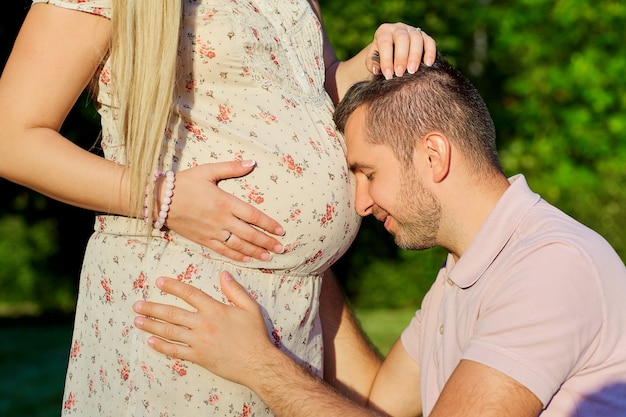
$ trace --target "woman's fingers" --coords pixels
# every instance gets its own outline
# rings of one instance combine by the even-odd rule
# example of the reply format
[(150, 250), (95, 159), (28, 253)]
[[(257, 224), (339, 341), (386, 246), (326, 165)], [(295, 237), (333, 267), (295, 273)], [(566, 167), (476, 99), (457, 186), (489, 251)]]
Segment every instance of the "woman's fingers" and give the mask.
[(177, 174), (176, 185), (166, 225), (179, 234), (226, 257), (236, 261), (247, 262), (253, 259), (264, 260), (272, 259), (270, 253), (282, 253), (284, 248), (276, 236), (284, 235), (284, 230), (279, 223), (252, 205), (234, 196), (218, 187), (218, 182), (247, 175), (255, 166), (254, 161), (231, 161), (219, 163), (205, 164), (181, 171)]
[(422, 61), (427, 65), (432, 65), (436, 55), (436, 44), (433, 38), (426, 34), (422, 29), (402, 23), (384, 23), (377, 30), (372, 43), (370, 56), (372, 60), (372, 67), (375, 74), (379, 71), (388, 79), (394, 76), (402, 76), (406, 71), (413, 73), (418, 70), (419, 66)]
[(425, 65), (430, 66), (435, 62), (437, 52), (437, 48), (435, 39), (422, 30), (421, 34), (423, 41), (423, 61)]
[[(264, 248), (275, 253), (282, 253), (284, 249), (281, 243), (274, 237), (261, 231), (256, 227), (271, 227), (266, 223), (270, 218), (258, 210), (241, 201), (238, 200), (236, 207), (234, 207), (232, 212), (235, 217), (232, 228), (227, 231), (233, 233), (234, 237), (253, 246)], [(274, 228), (272, 233), (283, 236), (286, 231), (280, 226)], [(243, 252), (246, 247), (233, 246), (229, 239), (229, 247)], [(271, 226), (275, 222), (271, 220)]]

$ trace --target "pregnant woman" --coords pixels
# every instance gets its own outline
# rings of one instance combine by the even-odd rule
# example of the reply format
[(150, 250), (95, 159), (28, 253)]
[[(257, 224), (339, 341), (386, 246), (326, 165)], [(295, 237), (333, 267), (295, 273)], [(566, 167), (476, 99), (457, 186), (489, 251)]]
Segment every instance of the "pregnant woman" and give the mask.
[[(0, 81), (0, 155), (0, 175), (57, 199), (98, 212), (84, 260), (63, 405), (63, 415), (106, 416), (227, 416), (272, 415), (265, 405), (248, 389), (224, 380), (191, 363), (169, 358), (148, 348), (144, 334), (133, 327), (133, 303), (138, 300), (171, 301), (153, 285), (157, 276), (172, 275), (220, 298), (218, 275), (223, 269), (232, 273), (263, 306), (267, 328), (277, 346), (318, 374), (322, 373), (322, 333), (317, 309), (322, 274), (342, 255), (354, 238), (359, 224), (353, 205), (352, 181), (344, 160), (344, 140), (336, 131), (332, 119), (333, 104), (353, 82), (379, 71), (389, 76), (417, 70), (425, 47), (427, 62), (434, 57), (434, 41), (420, 30), (403, 24), (382, 25), (369, 46), (353, 59), (339, 63), (325, 37), (317, 3), (304, 0), (217, 1), (193, 0), (35, 0)], [(89, 82), (101, 116), (103, 157), (84, 151), (57, 133), (67, 113)]]

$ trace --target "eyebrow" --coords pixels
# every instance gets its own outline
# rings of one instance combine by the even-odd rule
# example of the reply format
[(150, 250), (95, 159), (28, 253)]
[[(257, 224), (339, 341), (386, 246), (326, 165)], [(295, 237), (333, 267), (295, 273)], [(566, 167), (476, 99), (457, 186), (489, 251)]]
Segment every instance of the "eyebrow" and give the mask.
[(354, 172), (358, 170), (369, 170), (373, 169), (373, 165), (355, 162), (354, 163), (350, 163), (349, 166), (350, 171)]

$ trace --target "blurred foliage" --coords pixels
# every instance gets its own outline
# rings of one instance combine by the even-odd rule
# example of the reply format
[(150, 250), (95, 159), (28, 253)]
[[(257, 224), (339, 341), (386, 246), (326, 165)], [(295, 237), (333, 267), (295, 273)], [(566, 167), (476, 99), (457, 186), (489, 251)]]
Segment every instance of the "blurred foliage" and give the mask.
[[(325, 24), (330, 38), (340, 58), (352, 56), (371, 40), (379, 23), (403, 21), (420, 27), (435, 38), (439, 49), (474, 82), (491, 110), (498, 131), (501, 160), (508, 174), (524, 173), (533, 189), (551, 203), (605, 236), (622, 258), (626, 260), (626, 186), (626, 84), (623, 80), (626, 68), (626, 3), (619, 0), (454, 0), (446, 2), (415, 0), (321, 1)], [(58, 292), (72, 299), (85, 242), (91, 229), (92, 214), (57, 203), (4, 181), (0, 183), (4, 203), (0, 208), (0, 304), (21, 298), (48, 306), (68, 306)], [(418, 253), (398, 250), (390, 237), (376, 221), (366, 219), (355, 244), (335, 267), (354, 305), (360, 308), (417, 306), (445, 258), (445, 251), (438, 248)], [(88, 149), (97, 137), (97, 119), (84, 96), (70, 115), (63, 128), (66, 135)], [(29, 0), (7, 2), (0, 24), (0, 52), (6, 57)]]

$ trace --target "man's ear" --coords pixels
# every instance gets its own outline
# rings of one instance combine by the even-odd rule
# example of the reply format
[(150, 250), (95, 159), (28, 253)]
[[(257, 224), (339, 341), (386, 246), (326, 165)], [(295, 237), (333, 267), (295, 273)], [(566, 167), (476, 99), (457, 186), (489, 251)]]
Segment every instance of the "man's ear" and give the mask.
[(423, 145), (428, 157), (433, 182), (438, 183), (444, 180), (447, 176), (450, 170), (451, 156), (451, 146), (448, 138), (439, 132), (431, 132), (426, 135), (423, 140)]

